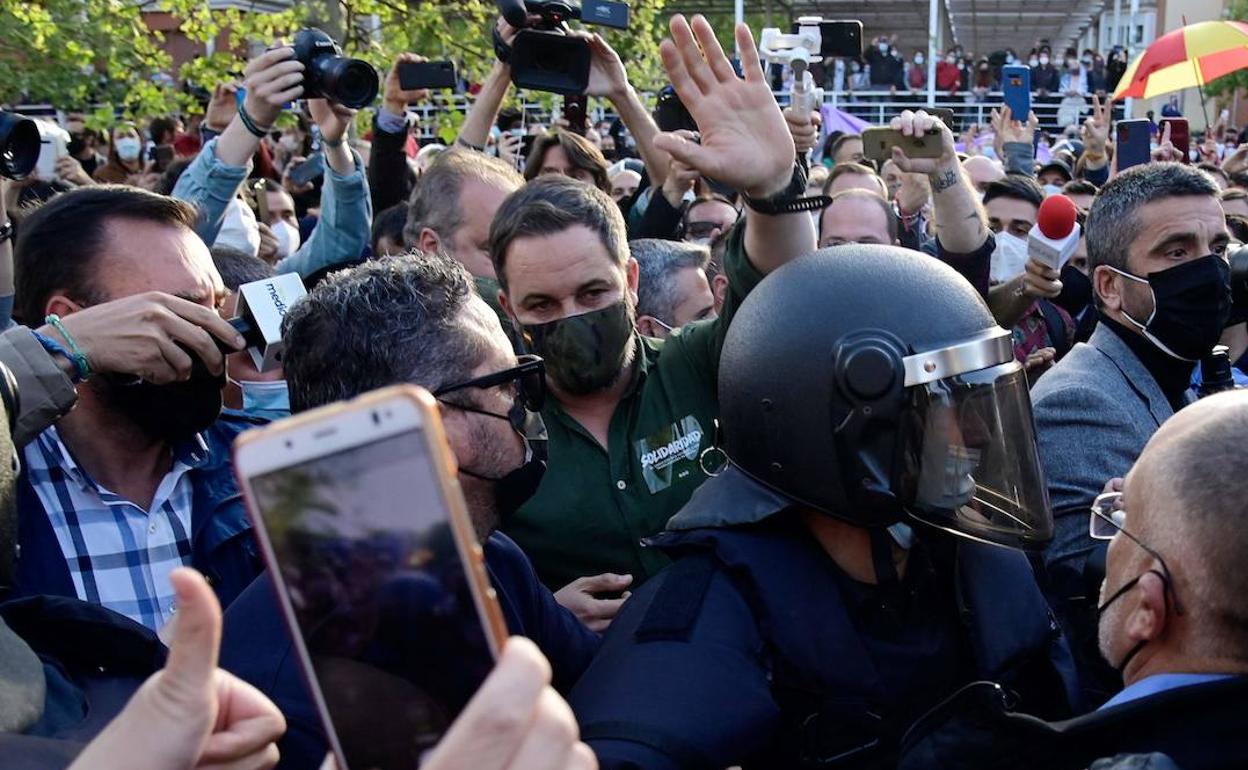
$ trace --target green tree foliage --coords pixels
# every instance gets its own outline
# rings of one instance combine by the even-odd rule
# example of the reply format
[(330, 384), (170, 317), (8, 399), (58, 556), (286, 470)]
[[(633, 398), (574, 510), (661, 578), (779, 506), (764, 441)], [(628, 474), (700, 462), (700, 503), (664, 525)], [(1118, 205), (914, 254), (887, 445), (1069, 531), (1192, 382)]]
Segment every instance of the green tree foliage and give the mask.
[[(1212, 97), (1229, 98), (1239, 89), (1248, 88), (1248, 70), (1240, 70), (1213, 81), (1205, 86), (1205, 94)], [(1224, 17), (1231, 20), (1248, 21), (1248, 0), (1232, 0), (1228, 7), (1224, 12)]]
[[(128, 117), (199, 111), (207, 92), (220, 82), (239, 78), (250, 54), (292, 34), (305, 24), (319, 25), (342, 43), (347, 54), (371, 61), (383, 74), (398, 53), (409, 50), (434, 59), (449, 58), (472, 80), (480, 80), (494, 62), (490, 31), (498, 12), (493, 0), (298, 0), (292, 8), (279, 12), (249, 12), (234, 8), (215, 8), (205, 0), (163, 0), (145, 5), (141, 0), (25, 0), (0, 4), (0, 103), (46, 102), (65, 109), (96, 105), (93, 123), (107, 123), (116, 112)], [(632, 0), (629, 31), (599, 29), (627, 63), (636, 86), (649, 91), (664, 82), (657, 47), (666, 31), (665, 0)], [(174, 63), (162, 48), (163, 34), (150, 30), (140, 10), (145, 8), (163, 10), (179, 20), (178, 32), (197, 44), (217, 43), (213, 54), (196, 57), (174, 71)], [(219, 45), (223, 32), (228, 44)]]

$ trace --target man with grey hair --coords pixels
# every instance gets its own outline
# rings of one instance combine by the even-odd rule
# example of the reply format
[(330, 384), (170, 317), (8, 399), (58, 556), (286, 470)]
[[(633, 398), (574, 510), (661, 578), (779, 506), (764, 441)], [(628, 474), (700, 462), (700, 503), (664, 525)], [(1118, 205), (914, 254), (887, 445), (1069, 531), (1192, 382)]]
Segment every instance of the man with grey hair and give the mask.
[(508, 164), (480, 153), (459, 148), (452, 148), (441, 153), (418, 180), (409, 201), (407, 218), (403, 232), (406, 245), (423, 253), (443, 252), (457, 259), (473, 277), (478, 292), (495, 311), (501, 315), (497, 299), (499, 288), (488, 250), (488, 239), (490, 224), (503, 200), (524, 184), (524, 179)]
[[(585, 668), (599, 645), (599, 636), (560, 603), (574, 593), (583, 619), (604, 629), (624, 600), (597, 600), (577, 585), (557, 597), (539, 583), (531, 563), (517, 545), (496, 528), (539, 484), (545, 466), (522, 431), (527, 410), (539, 407), (545, 391), (541, 360), (517, 359), (496, 315), (473, 290), (469, 274), (455, 259), (437, 253), (397, 255), (333, 274), (292, 307), (284, 320), (285, 368), (294, 413), (351, 398), (387, 384), (412, 383), (430, 390), (438, 400), (447, 441), (457, 461), (458, 480), (510, 633), (530, 637), (550, 660), (555, 688), (566, 693)], [(227, 627), (248, 629), (247, 634), (225, 635), (222, 663), (280, 703), (291, 729), (281, 751), (292, 767), (317, 767), (324, 755), (316, 712), (300, 684), (298, 668), (267, 577), (249, 587), (227, 617)], [(255, 640), (277, 637), (285, 647), (255, 655)], [(594, 590), (620, 590), (616, 584)]]
[(910, 731), (901, 769), (940, 767), (998, 767), (1073, 770), (1102, 766), (1096, 759), (1125, 754), (1162, 753), (1184, 770), (1248, 767), (1248, 731), (1243, 730), (1248, 709), (1248, 572), (1242, 568), (1248, 556), (1248, 456), (1242, 451), (1244, 434), (1248, 433), (1248, 392), (1218, 394), (1185, 408), (1156, 431), (1129, 472), (1120, 491), (1106, 492), (1081, 514), (1084, 530), (1108, 545), (1104, 582), (1092, 593), (1099, 598), (1099, 652), (1121, 675), (1125, 688), (1097, 710), (1076, 719), (1055, 723), (1005, 711), (1006, 705), (983, 691), (962, 693), (967, 709), (955, 698)]
[(636, 314), (636, 328), (644, 336), (663, 339), (677, 329), (695, 321), (716, 318), (714, 298), (706, 272), (710, 259), (708, 247), (682, 242), (659, 239), (639, 239), (629, 242), (630, 252), (639, 265)]
[(1038, 444), (1056, 520), (1056, 534), (1045, 555), (1051, 603), (1071, 640), (1090, 706), (1103, 701), (1119, 687), (1115, 674), (1104, 667), (1096, 650), (1095, 591), (1103, 573), (1105, 547), (1088, 536), (1086, 510), (1103, 488), (1115, 488), (1157, 428), (1187, 403), (1194, 366), (1218, 343), (1230, 311), (1229, 268), (1225, 252), (1229, 238), (1216, 187), (1204, 173), (1180, 164), (1162, 163), (1131, 168), (1107, 184), (1094, 201), (1086, 226), (1089, 269), (1101, 322), (1087, 343), (1076, 345), (1032, 390)]

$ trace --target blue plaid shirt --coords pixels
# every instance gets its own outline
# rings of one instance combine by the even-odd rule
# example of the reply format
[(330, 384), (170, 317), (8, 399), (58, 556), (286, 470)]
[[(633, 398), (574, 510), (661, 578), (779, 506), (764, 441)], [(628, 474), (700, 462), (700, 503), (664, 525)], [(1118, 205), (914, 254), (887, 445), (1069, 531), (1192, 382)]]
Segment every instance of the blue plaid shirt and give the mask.
[(201, 438), (175, 448), (172, 468), (160, 482), (149, 511), (97, 484), (78, 464), (62, 442), (55, 427), (48, 428), (26, 447), (24, 457), (32, 487), (46, 510), (69, 569), (79, 599), (107, 607), (157, 631), (176, 613), (175, 597), (168, 577), (172, 570), (191, 562), (192, 483), (187, 471), (204, 463), (208, 454)]

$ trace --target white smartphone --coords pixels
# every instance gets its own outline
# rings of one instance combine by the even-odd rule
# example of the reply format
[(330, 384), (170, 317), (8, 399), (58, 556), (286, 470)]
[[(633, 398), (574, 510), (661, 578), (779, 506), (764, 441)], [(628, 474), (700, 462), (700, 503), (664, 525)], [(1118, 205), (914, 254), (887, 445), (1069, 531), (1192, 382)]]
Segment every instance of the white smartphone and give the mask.
[(436, 402), (425, 390), (397, 385), (241, 434), (234, 447), (235, 467), (308, 684), (340, 770), (411, 770), (439, 739), (491, 669), (507, 632), (456, 478), (455, 462), (443, 434)]
[(35, 176), (42, 181), (52, 182), (57, 180), (56, 163), (58, 159), (68, 154), (66, 132), (57, 126), (39, 121), (41, 145), (40, 152), (35, 169)]

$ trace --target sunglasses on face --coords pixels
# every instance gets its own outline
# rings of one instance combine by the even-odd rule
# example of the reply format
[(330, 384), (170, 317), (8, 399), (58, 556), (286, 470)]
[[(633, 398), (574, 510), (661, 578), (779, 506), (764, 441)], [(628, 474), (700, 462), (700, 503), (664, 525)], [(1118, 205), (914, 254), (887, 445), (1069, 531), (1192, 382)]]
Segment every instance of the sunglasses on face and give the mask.
[(522, 355), (518, 357), (518, 365), (504, 370), (440, 388), (433, 393), (435, 398), (439, 398), (450, 393), (470, 388), (486, 389), (512, 382), (516, 385), (518, 403), (530, 412), (539, 412), (544, 404), (546, 393), (546, 386), (544, 360), (538, 355)]

